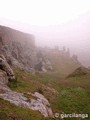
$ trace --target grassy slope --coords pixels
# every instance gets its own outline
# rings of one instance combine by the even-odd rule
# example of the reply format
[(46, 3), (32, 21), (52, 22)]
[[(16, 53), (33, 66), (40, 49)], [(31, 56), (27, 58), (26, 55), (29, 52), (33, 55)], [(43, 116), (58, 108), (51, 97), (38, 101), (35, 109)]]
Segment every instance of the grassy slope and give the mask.
[[(23, 92), (28, 91), (33, 92), (37, 91), (40, 92), (45, 95), (50, 102), (52, 108), (54, 113), (56, 112), (63, 113), (61, 112), (68, 113), (74, 113), (72, 112), (79, 113), (86, 113), (90, 114), (90, 76), (89, 74), (85, 76), (75, 77), (65, 79), (60, 77), (59, 75), (55, 74), (52, 75), (51, 73), (46, 74), (42, 74), (32, 75), (23, 71), (16, 69), (18, 70), (14, 70), (17, 77), (17, 83), (9, 83), (9, 86), (14, 90), (19, 92)], [(5, 115), (7, 119), (9, 115), (13, 116), (19, 119), (16, 120), (45, 120), (45, 118), (43, 118), (39, 112), (34, 111), (22, 108), (17, 107), (11, 104), (10, 103), (0, 99), (0, 113), (2, 117), (5, 117)], [(57, 90), (59, 94), (57, 96), (51, 95), (53, 94), (48, 94), (48, 91), (44, 91), (43, 86), (44, 85), (49, 86)], [(46, 120), (50, 120), (50, 118), (46, 118)], [(0, 120), (6, 120), (4, 119), (6, 118), (2, 119)], [(87, 119), (90, 120), (90, 118)], [(73, 120), (75, 119), (70, 119)], [(69, 120), (68, 118), (67, 120)]]
[(16, 105), (11, 104), (8, 102), (1, 99), (0, 100), (0, 120), (36, 120), (34, 119), (39, 120), (43, 119), (42, 118), (42, 117), (39, 113), (35, 111), (35, 112), (31, 110), (18, 107), (14, 106)]
[(49, 54), (48, 56), (54, 68), (55, 73), (57, 70), (57, 77), (58, 75), (61, 76), (65, 76), (71, 73), (73, 72), (71, 71), (73, 71), (80, 66), (81, 66), (79, 62), (74, 61), (71, 57), (67, 56), (63, 56), (59, 55), (55, 54), (57, 55), (53, 54)]

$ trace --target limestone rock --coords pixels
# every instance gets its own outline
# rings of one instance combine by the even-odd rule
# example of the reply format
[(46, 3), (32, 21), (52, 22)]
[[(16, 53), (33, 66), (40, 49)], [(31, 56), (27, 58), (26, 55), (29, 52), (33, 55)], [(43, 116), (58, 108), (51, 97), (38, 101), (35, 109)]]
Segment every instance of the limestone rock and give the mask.
[(34, 110), (38, 110), (43, 116), (48, 117), (53, 117), (53, 113), (49, 103), (47, 99), (42, 95), (40, 93), (36, 92), (34, 94), (30, 93), (26, 93), (27, 94), (31, 95), (35, 97), (36, 97), (36, 99), (28, 98), (24, 97), (24, 95), (25, 93), (21, 93), (15, 92), (11, 90), (10, 89), (7, 85), (6, 82), (7, 81), (9, 80), (6, 78), (6, 73), (5, 75), (4, 71), (0, 71), (0, 98), (1, 98), (10, 102), (11, 103), (16, 105), (17, 106), (30, 109)]
[(6, 60), (6, 58), (2, 55), (0, 55), (0, 69), (6, 72), (9, 80), (15, 80), (15, 77), (13, 71), (10, 67)]
[(34, 72), (32, 73), (36, 72), (34, 70), (34, 66), (36, 62), (35, 63), (36, 59), (36, 50), (34, 36), (30, 34), (24, 33), (10, 28), (2, 26), (0, 26), (0, 54), (3, 54), (7, 60), (8, 63), (15, 67), (17, 67), (24, 70), (28, 72)]
[(37, 60), (38, 62), (35, 67), (36, 69), (36, 70), (44, 72), (47, 72), (48, 70), (51, 71), (53, 70), (53, 68), (50, 61), (44, 51), (42, 49), (38, 51), (37, 54)]
[(34, 110), (39, 110), (45, 117), (49, 117), (47, 116), (52, 117), (53, 117), (53, 113), (51, 108), (50, 105), (50, 104), (46, 98), (41, 94), (37, 92), (33, 93), (35, 94), (30, 93), (26, 93), (29, 94), (37, 98), (36, 100), (31, 99), (31, 103), (33, 111)]

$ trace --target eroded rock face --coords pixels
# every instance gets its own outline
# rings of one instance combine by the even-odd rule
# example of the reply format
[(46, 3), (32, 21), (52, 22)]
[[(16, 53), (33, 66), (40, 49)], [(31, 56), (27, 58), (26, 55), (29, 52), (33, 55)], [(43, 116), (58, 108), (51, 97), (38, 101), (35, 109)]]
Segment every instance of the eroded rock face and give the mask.
[[(8, 63), (15, 67), (17, 67), (25, 71), (33, 73), (38, 72), (43, 72), (54, 71), (54, 70), (58, 71), (58, 70), (66, 71), (66, 73), (64, 74), (71, 73), (67, 69), (67, 71), (62, 68), (66, 69), (68, 68), (62, 66), (67, 66), (67, 64), (71, 63), (70, 66), (71, 69), (73, 70), (77, 68), (81, 65), (78, 60), (76, 55), (75, 54), (72, 58), (70, 55), (70, 51), (65, 49), (65, 47), (64, 46), (63, 50), (59, 50), (59, 48), (57, 45), (55, 48), (51, 48), (45, 47), (46, 48), (37, 47), (35, 44), (35, 39), (34, 35), (21, 32), (4, 26), (0, 26), (0, 54), (3, 54), (7, 60)], [(61, 66), (58, 65), (56, 64), (60, 64)], [(66, 60), (67, 62), (64, 61)]]
[(2, 55), (0, 55), (0, 69), (7, 73), (8, 79), (8, 80), (12, 81), (10, 80), (15, 80), (15, 77), (13, 71), (10, 67), (6, 60), (6, 58)]
[(52, 71), (53, 69), (52, 65), (50, 61), (44, 51), (42, 49), (38, 51), (37, 52), (37, 62), (35, 66), (35, 69), (38, 71), (47, 72), (48, 71)]
[[(51, 116), (49, 117), (53, 117), (53, 115), (50, 105), (48, 101), (44, 96), (39, 93), (35, 92), (34, 94), (30, 93), (20, 93), (12, 91), (7, 85), (9, 79), (11, 82), (11, 80), (15, 80), (15, 77), (13, 71), (10, 67), (5, 58), (3, 55), (0, 55), (0, 98), (1, 98), (10, 102), (11, 103), (16, 104), (14, 105), (18, 106), (31, 109), (34, 110), (38, 110), (43, 115), (46, 117)], [(32, 96), (36, 98), (34, 99), (30, 98), (26, 98), (24, 94), (27, 94)]]
[[(48, 101), (44, 96), (39, 93), (36, 92), (33, 94), (29, 92), (30, 93), (21, 93), (15, 92), (11, 90), (10, 89), (7, 85), (6, 83), (8, 82), (7, 76), (5, 72), (4, 71), (0, 71), (0, 98), (1, 98), (10, 102), (11, 103), (16, 105), (17, 106), (30, 109), (34, 110), (38, 110), (40, 113), (46, 117), (53, 117), (53, 115), (52, 110)], [(33, 95), (31, 96), (35, 97), (35, 99), (29, 98), (24, 97), (24, 94)]]
[[(33, 35), (31, 34), (24, 33), (7, 27), (1, 26), (0, 27), (0, 54), (3, 54), (7, 60), (8, 63), (15, 67), (17, 67), (28, 72), (35, 73), (36, 69), (36, 66), (38, 66), (37, 68), (38, 72), (39, 70), (45, 72), (52, 69), (52, 65), (51, 67), (50, 62), (47, 62), (47, 61), (43, 54), (41, 56), (40, 53), (39, 51), (39, 55), (40, 55), (39, 57), (38, 55), (39, 47), (38, 49), (35, 45), (35, 39)], [(39, 58), (45, 58), (41, 60), (43, 61), (38, 60), (40, 59)], [(39, 66), (41, 65), (41, 67)], [(40, 70), (39, 68), (40, 67)]]
[(30, 72), (34, 72), (34, 66), (36, 59), (36, 53), (35, 40), (33, 35), (21, 32), (7, 27), (1, 26), (0, 27), (0, 54), (3, 54), (7, 60), (8, 63), (15, 67), (17, 67), (26, 71)]
[(1, 84), (2, 86), (7, 84), (8, 82), (8, 78), (6, 72), (5, 72), (1, 70), (0, 71), (0, 90), (1, 88)]

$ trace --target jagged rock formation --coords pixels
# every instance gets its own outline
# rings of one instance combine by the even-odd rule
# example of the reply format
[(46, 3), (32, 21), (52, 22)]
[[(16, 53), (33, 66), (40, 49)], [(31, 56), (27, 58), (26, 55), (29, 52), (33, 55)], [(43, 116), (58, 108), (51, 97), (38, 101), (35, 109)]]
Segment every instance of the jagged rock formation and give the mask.
[(4, 55), (9, 63), (14, 66), (16, 66), (22, 69), (24, 69), (28, 71), (32, 71), (32, 68), (34, 68), (33, 65), (34, 67), (35, 59), (35, 45), (34, 36), (32, 35), (27, 34), (11, 29), (6, 27), (0, 26), (0, 53), (4, 54)]
[[(38, 55), (38, 49), (35, 45), (35, 39), (33, 35), (28, 34), (20, 32), (21, 31), (14, 30), (10, 28), (2, 26), (0, 26), (0, 53), (4, 55), (5, 56), (7, 60), (10, 65), (18, 67), (29, 72), (30, 72), (34, 73), (36, 68), (38, 69), (36, 70), (39, 70), (38, 67), (35, 67), (40, 63), (42, 66), (41, 70), (44, 71), (46, 70), (45, 65), (48, 66), (50, 62), (45, 62), (45, 59), (42, 59), (42, 61), (39, 61), (39, 59), (37, 53)], [(42, 58), (42, 56), (40, 57)]]
[[(3, 66), (0, 68), (0, 98), (1, 98), (10, 102), (11, 103), (16, 104), (14, 105), (18, 106), (31, 109), (34, 110), (38, 110), (43, 115), (46, 117), (51, 116), (49, 117), (53, 117), (53, 115), (50, 105), (48, 101), (44, 96), (39, 93), (35, 92), (34, 94), (30, 93), (20, 93), (12, 91), (7, 85), (8, 81), (8, 76), (9, 76), (11, 80), (11, 75), (13, 75), (13, 72), (9, 65), (7, 63), (5, 58), (4, 57), (3, 55), (2, 58), (3, 56), (2, 60), (3, 60), (1, 65)], [(28, 94), (33, 96), (34, 98), (35, 96), (35, 99), (29, 98), (24, 97), (24, 94)]]
[(15, 80), (15, 77), (13, 71), (10, 67), (6, 60), (6, 58), (2, 55), (0, 55), (0, 69), (6, 72), (6, 73), (8, 77), (9, 82), (10, 81)]
[(37, 53), (37, 64), (35, 65), (35, 69), (40, 71), (47, 72), (48, 70), (51, 71), (53, 70), (53, 68), (50, 61), (47, 56), (46, 54), (45, 56), (45, 52), (41, 49), (39, 49)]
[[(29, 72), (34, 73), (37, 71), (41, 72), (54, 71), (63, 71), (61, 72), (66, 74), (70, 73), (73, 69), (74, 70), (80, 66), (81, 66), (79, 62), (78, 61), (74, 55), (74, 60), (70, 55), (70, 50), (68, 49), (63, 48), (63, 50), (59, 50), (58, 46), (57, 48), (56, 46), (55, 49), (45, 48), (36, 47), (35, 44), (35, 39), (33, 35), (25, 33), (15, 30), (12, 29), (7, 27), (1, 26), (0, 27), (0, 54), (3, 54), (7, 60), (7, 61), (11, 66), (20, 68), (21, 69)], [(66, 69), (69, 68), (70, 68), (70, 71)]]

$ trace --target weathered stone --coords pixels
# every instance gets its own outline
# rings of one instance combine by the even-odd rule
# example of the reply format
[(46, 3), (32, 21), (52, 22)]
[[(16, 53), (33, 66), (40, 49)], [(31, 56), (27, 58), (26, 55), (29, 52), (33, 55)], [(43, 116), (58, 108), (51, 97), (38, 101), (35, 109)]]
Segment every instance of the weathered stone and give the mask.
[(37, 53), (37, 60), (38, 62), (35, 67), (36, 69), (36, 70), (44, 72), (47, 72), (48, 70), (51, 71), (53, 70), (53, 68), (51, 64), (51, 63), (47, 57), (47, 55), (44, 55), (46, 54), (42, 51), (44, 50), (39, 50)]
[(29, 98), (24, 97), (24, 94), (26, 93), (20, 93), (12, 91), (7, 85), (8, 79), (7, 80), (7, 75), (4, 71), (0, 70), (0, 98), (1, 98), (10, 102), (11, 103), (16, 105), (17, 106), (30, 109), (34, 110), (38, 110), (40, 113), (46, 117), (53, 117), (53, 115), (52, 110), (48, 101), (44, 96), (39, 93), (36, 92), (33, 94), (29, 92), (25, 94), (32, 95), (34, 98), (35, 96), (35, 99)]
[(15, 77), (13, 71), (10, 67), (6, 60), (6, 58), (2, 55), (0, 55), (0, 69), (6, 72), (9, 80), (15, 80)]

